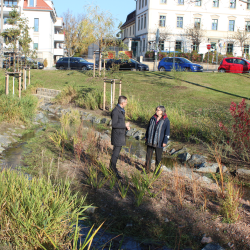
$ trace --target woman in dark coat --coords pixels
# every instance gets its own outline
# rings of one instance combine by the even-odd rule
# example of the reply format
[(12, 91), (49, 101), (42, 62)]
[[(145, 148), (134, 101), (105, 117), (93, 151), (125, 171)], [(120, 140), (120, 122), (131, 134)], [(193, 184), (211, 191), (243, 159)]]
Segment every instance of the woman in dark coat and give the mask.
[(166, 114), (166, 110), (164, 106), (158, 106), (155, 113), (151, 118), (148, 125), (145, 138), (146, 140), (147, 147), (146, 164), (145, 168), (147, 173), (149, 173), (151, 169), (151, 161), (153, 152), (155, 149), (156, 159), (155, 168), (157, 168), (161, 162), (162, 157), (163, 149), (167, 144), (168, 140), (170, 136), (170, 122)]

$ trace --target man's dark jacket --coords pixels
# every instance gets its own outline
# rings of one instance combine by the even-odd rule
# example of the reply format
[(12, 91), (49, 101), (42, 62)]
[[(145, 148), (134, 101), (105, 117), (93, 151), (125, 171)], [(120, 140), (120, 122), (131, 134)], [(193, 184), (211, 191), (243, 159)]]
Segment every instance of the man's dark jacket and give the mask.
[(126, 131), (125, 118), (125, 113), (122, 112), (120, 106), (117, 105), (113, 110), (111, 114), (112, 124), (111, 143), (112, 145), (117, 146), (122, 146), (126, 145), (125, 136)]

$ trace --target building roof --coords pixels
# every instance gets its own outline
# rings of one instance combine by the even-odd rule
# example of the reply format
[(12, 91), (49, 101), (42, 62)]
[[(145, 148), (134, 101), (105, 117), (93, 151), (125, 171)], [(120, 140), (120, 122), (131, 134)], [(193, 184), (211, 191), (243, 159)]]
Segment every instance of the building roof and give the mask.
[(136, 10), (127, 15), (126, 21), (121, 27), (121, 29), (135, 21), (136, 15)]
[(36, 7), (28, 7), (28, 0), (24, 0), (24, 4), (23, 9), (26, 10), (42, 10), (53, 11), (53, 9), (43, 0), (37, 0), (37, 2)]

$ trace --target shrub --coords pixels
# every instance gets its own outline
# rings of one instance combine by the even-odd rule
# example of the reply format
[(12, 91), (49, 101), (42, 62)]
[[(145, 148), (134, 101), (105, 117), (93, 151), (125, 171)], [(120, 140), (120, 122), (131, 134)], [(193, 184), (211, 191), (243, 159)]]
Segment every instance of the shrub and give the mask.
[(0, 173), (0, 209), (1, 213), (0, 220), (0, 240), (11, 243), (18, 249), (69, 249), (73, 238), (73, 232), (79, 228), (76, 225), (78, 219), (84, 219), (83, 212), (87, 207), (83, 207), (84, 199), (78, 199), (77, 194), (72, 195), (69, 182), (53, 185), (49, 178), (33, 178), (18, 172), (9, 170), (5, 170)]
[(46, 57), (43, 62), (45, 68), (46, 67), (48, 66), (48, 62)]
[(68, 86), (62, 90), (60, 94), (55, 97), (55, 103), (60, 104), (68, 104), (72, 102), (77, 98), (78, 94), (74, 86), (70, 85)]

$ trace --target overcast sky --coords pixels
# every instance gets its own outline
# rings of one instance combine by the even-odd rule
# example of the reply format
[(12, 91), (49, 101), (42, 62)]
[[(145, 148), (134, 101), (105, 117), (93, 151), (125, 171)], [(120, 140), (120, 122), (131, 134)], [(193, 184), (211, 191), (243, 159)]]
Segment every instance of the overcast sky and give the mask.
[(90, 4), (99, 6), (101, 10), (109, 11), (117, 21), (116, 20), (117, 27), (120, 22), (120, 21), (125, 22), (126, 20), (126, 16), (131, 12), (135, 10), (135, 4), (136, 4), (135, 0), (128, 0), (124, 1), (118, 0), (95, 0), (91, 1), (87, 0), (53, 0), (54, 5), (58, 16), (61, 17), (63, 13), (67, 11), (68, 9), (72, 11), (72, 12), (76, 14), (80, 13), (84, 13), (84, 5)]

